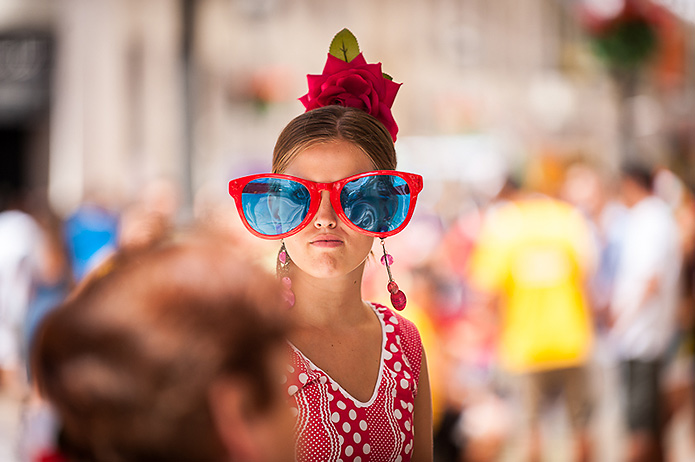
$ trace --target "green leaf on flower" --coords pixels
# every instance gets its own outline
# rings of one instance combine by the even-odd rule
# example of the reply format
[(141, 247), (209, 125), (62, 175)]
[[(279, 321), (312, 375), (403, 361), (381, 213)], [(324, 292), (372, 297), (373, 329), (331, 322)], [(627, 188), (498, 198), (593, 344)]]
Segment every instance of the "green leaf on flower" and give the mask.
[(393, 81), (393, 78), (389, 75), (385, 73), (382, 72), (382, 76), (386, 79), (392, 81)]
[(329, 53), (335, 57), (349, 63), (353, 59), (360, 53), (358, 42), (355, 36), (346, 28), (345, 28), (336, 34), (331, 43), (329, 49)]

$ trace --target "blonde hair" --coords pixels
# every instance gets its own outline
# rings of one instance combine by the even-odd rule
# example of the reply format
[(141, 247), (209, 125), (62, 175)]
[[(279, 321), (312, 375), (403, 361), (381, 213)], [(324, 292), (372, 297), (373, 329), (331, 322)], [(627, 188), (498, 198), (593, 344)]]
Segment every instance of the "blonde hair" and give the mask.
[(273, 173), (280, 173), (284, 172), (295, 156), (306, 149), (319, 144), (342, 140), (353, 143), (363, 151), (371, 160), (375, 168), (381, 170), (395, 170), (397, 162), (394, 144), (391, 136), (382, 123), (372, 116), (359, 109), (334, 105), (311, 110), (293, 119), (283, 130), (279, 136), (274, 149), (272, 168)]

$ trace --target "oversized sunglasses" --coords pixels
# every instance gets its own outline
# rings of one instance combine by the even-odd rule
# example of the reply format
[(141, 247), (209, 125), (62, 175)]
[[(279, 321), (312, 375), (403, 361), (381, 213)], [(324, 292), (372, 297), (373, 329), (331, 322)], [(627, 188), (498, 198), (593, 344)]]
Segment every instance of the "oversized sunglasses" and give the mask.
[(330, 191), (330, 201), (338, 217), (351, 228), (360, 233), (382, 238), (394, 235), (402, 230), (410, 221), (415, 207), (417, 196), (422, 189), (422, 177), (416, 174), (386, 170), (380, 170), (357, 174), (332, 183), (318, 183), (284, 174), (256, 174), (229, 181), (229, 193), (234, 199), (243, 223), (252, 234), (265, 239), (281, 239), (297, 233), (310, 223), (319, 209), (322, 190)]

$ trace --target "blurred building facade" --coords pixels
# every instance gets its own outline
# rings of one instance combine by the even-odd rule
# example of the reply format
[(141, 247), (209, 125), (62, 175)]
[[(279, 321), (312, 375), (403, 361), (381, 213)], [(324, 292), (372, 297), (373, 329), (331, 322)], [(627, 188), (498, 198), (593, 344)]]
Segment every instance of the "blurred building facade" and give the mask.
[[(619, 102), (612, 80), (588, 48), (575, 12), (579, 0), (432, 0), (332, 1), (300, 0), (5, 0), (0, 9), (0, 139), (5, 139), (4, 174), (17, 185), (46, 191), (55, 210), (66, 215), (87, 197), (118, 206), (155, 178), (167, 178), (179, 185), (189, 207), (195, 192), (207, 184), (218, 185), (221, 198), (228, 178), (268, 166), (275, 138), (285, 124), (304, 109), (296, 99), (306, 91), (305, 74), (321, 72), (331, 37), (344, 26), (356, 33), (368, 61), (382, 61), (385, 71), (403, 84), (393, 111), (401, 128), (399, 139), (491, 133), (505, 137), (522, 158), (538, 154), (585, 155), (615, 166), (621, 155), (618, 132)], [(692, 23), (682, 17), (676, 24), (684, 31), (681, 76), (667, 91), (656, 86), (654, 74), (646, 74), (638, 96), (629, 102), (635, 113), (636, 133), (651, 155), (668, 164), (676, 159), (687, 167), (695, 165), (695, 42)], [(7, 71), (29, 66), (34, 59), (35, 77), (11, 76)], [(421, 152), (422, 163), (437, 158)], [(24, 93), (25, 101), (13, 101)]]

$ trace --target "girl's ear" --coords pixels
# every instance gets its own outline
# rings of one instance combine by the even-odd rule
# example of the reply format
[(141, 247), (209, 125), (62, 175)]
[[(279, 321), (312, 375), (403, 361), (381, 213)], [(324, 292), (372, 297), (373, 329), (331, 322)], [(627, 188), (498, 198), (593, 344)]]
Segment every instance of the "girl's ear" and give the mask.
[(257, 461), (261, 456), (255, 440), (249, 414), (250, 410), (246, 408), (252, 400), (247, 385), (241, 381), (230, 378), (216, 379), (211, 385), (208, 394), (212, 419), (219, 437), (229, 456), (228, 461)]

